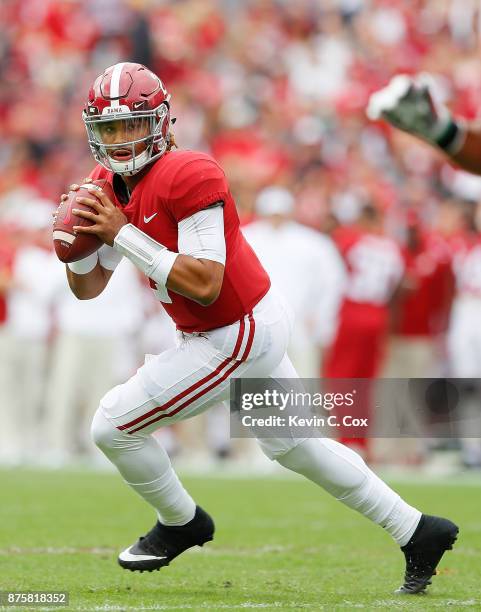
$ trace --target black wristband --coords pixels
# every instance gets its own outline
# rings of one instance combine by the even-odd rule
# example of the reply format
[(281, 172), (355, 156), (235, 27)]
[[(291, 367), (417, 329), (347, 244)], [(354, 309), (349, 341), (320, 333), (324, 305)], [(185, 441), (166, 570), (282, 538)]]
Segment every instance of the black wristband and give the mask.
[(454, 120), (450, 120), (449, 124), (442, 135), (436, 140), (436, 144), (443, 150), (447, 151), (457, 138), (459, 134), (460, 130), (459, 126)]

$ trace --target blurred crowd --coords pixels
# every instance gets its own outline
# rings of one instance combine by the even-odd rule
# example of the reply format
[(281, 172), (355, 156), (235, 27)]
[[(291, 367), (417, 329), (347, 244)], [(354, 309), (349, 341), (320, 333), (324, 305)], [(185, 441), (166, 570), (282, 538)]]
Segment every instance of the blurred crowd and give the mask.
[[(479, 60), (481, 9), (478, 0), (191, 0), (4, 0), (0, 6), (0, 304), (0, 459), (9, 462), (32, 460), (41, 454), (54, 465), (89, 452), (88, 422), (103, 392), (135, 371), (145, 354), (170, 346), (176, 336), (136, 272), (126, 263), (106, 295), (86, 305), (68, 294), (63, 268), (50, 249), (50, 213), (69, 184), (88, 175), (93, 165), (80, 115), (90, 82), (108, 65), (127, 60), (146, 64), (162, 78), (172, 96), (175, 138), (179, 147), (208, 151), (224, 166), (245, 230), (275, 282), (291, 301), (298, 318), (291, 355), (302, 376), (359, 377), (481, 376), (481, 331), (475, 330), (481, 314), (481, 251), (477, 235), (481, 180), (453, 169), (429, 148), (381, 124), (369, 123), (364, 114), (368, 96), (398, 72), (435, 74), (439, 91), (455, 114), (474, 119), (481, 107), (481, 64)], [(219, 457), (231, 453), (223, 415), (202, 425)], [(426, 459), (426, 444), (420, 439), (397, 446), (398, 460), (419, 463)], [(471, 467), (481, 466), (479, 442), (460, 432), (463, 463)], [(172, 434), (172, 448), (195, 445), (199, 436), (186, 428)], [(358, 444), (381, 461), (394, 460), (392, 448), (372, 450), (360, 439)], [(421, 431), (425, 424), (414, 413)]]

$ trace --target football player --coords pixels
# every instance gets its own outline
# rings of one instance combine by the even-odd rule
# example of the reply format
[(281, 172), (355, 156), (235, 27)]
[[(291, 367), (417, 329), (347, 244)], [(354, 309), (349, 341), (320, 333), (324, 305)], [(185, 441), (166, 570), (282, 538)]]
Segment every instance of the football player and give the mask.
[[(115, 202), (100, 191), (100, 203), (94, 198), (80, 198), (81, 202), (92, 207), (92, 212), (74, 212), (94, 223), (88, 227), (76, 227), (77, 232), (96, 234), (104, 243), (97, 253), (67, 266), (68, 283), (78, 299), (91, 299), (102, 292), (121, 257), (127, 257), (148, 277), (153, 291), (177, 326), (179, 346), (149, 358), (129, 381), (112, 389), (101, 400), (92, 425), (93, 440), (117, 468), (128, 485), (155, 509), (158, 521), (150, 531), (118, 556), (121, 567), (137, 571), (159, 569), (190, 547), (211, 541), (215, 526), (209, 514), (199, 507), (181, 484), (164, 449), (151, 434), (157, 429), (197, 414), (229, 397), (229, 380), (234, 377), (285, 379), (298, 377), (286, 354), (291, 326), (290, 310), (271, 288), (269, 277), (240, 231), (238, 215), (224, 172), (213, 158), (201, 152), (173, 150), (169, 95), (158, 77), (142, 65), (122, 62), (106, 69), (93, 83), (83, 114), (92, 153), (98, 164), (91, 174), (91, 179), (106, 178), (114, 186)], [(459, 528), (448, 520), (424, 515), (406, 502), (375, 475), (355, 452), (332, 440), (294, 437), (258, 439), (263, 451), (272, 459), (313, 481), (348, 506), (384, 528), (402, 548), (406, 557), (406, 574), (401, 593), (416, 593), (425, 590), (444, 551), (451, 548)]]
[[(333, 231), (332, 236), (346, 264), (348, 279), (338, 317), (338, 323), (333, 341), (323, 368), (323, 373), (326, 378), (356, 378), (373, 379), (377, 377), (384, 358), (385, 346), (387, 339), (392, 298), (404, 273), (404, 265), (401, 252), (396, 242), (384, 233), (384, 215), (380, 204), (367, 203), (362, 206), (357, 221), (349, 225), (341, 225)], [(345, 438), (341, 436), (340, 441), (361, 451), (367, 456), (370, 451), (368, 438)], [(365, 416), (371, 412), (367, 405), (360, 407)], [(367, 400), (369, 404), (370, 389)]]
[[(367, 116), (373, 120), (383, 119), (403, 131), (423, 140), (445, 153), (450, 160), (468, 172), (481, 174), (481, 127), (479, 123), (467, 122), (460, 118), (455, 118), (439, 97), (436, 82), (431, 75), (424, 73), (416, 76), (398, 75), (393, 77), (387, 86), (371, 95), (367, 109)], [(478, 378), (480, 373), (479, 343), (474, 342), (480, 326), (475, 324), (479, 317), (481, 276), (479, 272), (481, 251), (479, 233), (481, 220), (479, 203), (475, 222), (478, 232), (477, 236), (468, 231), (453, 244), (453, 267), (456, 278), (457, 293), (453, 306), (448, 337), (448, 351), (450, 358), (450, 367), (454, 375), (461, 378)], [(466, 411), (466, 420), (460, 424), (460, 431), (468, 430), (470, 437), (461, 438), (461, 448), (464, 465), (478, 468), (481, 464), (481, 442), (473, 433), (471, 412), (478, 416), (479, 410), (470, 403), (461, 407)]]
[(437, 90), (435, 80), (428, 74), (424, 73), (416, 76), (400, 75), (393, 77), (387, 86), (371, 95), (367, 109), (367, 116), (373, 120), (383, 119), (403, 131), (421, 139), (444, 152), (451, 160), (465, 170), (477, 174), (481, 174), (481, 124), (469, 123), (452, 116), (449, 110), (442, 102)]

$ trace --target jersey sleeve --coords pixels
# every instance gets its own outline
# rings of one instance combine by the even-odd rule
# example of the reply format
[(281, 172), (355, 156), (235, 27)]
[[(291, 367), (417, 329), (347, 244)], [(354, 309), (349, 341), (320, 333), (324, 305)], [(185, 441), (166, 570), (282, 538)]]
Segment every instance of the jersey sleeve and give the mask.
[(168, 206), (173, 217), (177, 223), (214, 204), (226, 201), (229, 189), (226, 177), (219, 165), (212, 158), (200, 157), (190, 160), (179, 168), (173, 176), (168, 199)]

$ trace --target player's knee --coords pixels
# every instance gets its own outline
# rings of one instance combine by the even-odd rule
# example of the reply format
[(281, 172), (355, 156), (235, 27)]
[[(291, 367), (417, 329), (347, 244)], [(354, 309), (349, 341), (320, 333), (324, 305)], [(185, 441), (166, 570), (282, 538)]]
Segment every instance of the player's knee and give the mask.
[(264, 454), (272, 461), (277, 461), (282, 464), (282, 458), (294, 448), (303, 441), (301, 440), (296, 440), (289, 438), (282, 439), (278, 438), (258, 438), (257, 441)]
[(94, 416), (91, 427), (91, 436), (93, 441), (99, 449), (105, 452), (114, 447), (118, 433), (118, 431), (103, 414), (99, 408)]

